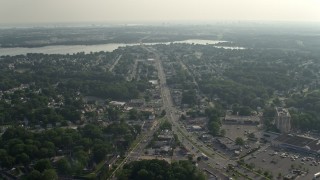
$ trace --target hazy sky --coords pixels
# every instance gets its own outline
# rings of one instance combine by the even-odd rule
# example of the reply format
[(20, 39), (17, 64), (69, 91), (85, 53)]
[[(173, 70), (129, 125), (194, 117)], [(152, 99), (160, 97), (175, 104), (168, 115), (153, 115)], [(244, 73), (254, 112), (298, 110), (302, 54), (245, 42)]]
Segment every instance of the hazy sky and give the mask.
[(155, 21), (159, 22), (178, 21), (196, 21), (245, 20), (290, 21), (315, 21), (320, 22), (320, 0), (0, 0), (0, 23), (39, 23), (68, 22), (132, 22)]

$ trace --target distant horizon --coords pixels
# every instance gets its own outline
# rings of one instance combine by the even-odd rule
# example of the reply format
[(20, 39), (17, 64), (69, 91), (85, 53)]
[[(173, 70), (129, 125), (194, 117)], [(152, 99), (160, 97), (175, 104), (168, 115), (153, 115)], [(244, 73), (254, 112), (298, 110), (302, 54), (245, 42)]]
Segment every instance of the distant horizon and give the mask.
[(272, 21), (264, 20), (266, 21), (250, 20), (224, 20), (218, 21), (220, 20), (210, 21), (182, 21), (174, 20), (172, 21), (98, 21), (84, 22), (86, 21), (80, 22), (49, 22), (27, 23), (0, 23), (0, 29), (7, 28), (22, 28), (45, 27), (53, 27), (51, 28), (58, 27), (104, 27), (127, 26), (168, 26), (191, 25), (241, 25), (246, 24), (267, 25), (278, 25), (283, 26), (290, 25), (299, 25), (297, 26), (306, 25), (313, 25), (320, 26), (320, 21), (282, 21), (280, 20), (276, 21)]
[(270, 0), (266, 1), (248, 0), (186, 0), (106, 0), (80, 0), (57, 0), (53, 1), (49, 0), (0, 0), (0, 24), (37, 24), (50, 23), (84, 23), (82, 22), (97, 23), (105, 22), (112, 23), (132, 23), (157, 22), (161, 23), (174, 22), (204, 22), (227, 21), (263, 21), (298, 22), (320, 22), (320, 1), (316, 0)]

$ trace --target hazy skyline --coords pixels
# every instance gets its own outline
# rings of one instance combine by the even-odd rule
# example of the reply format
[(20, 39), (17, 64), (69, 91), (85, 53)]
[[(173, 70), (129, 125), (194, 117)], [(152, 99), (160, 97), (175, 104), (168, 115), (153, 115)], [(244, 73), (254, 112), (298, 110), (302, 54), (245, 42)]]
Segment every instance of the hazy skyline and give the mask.
[(140, 22), (149, 21), (159, 22), (182, 21), (239, 21), (292, 21), (309, 22), (311, 21), (320, 22), (320, 1), (316, 0), (222, 0), (0, 0), (0, 23), (12, 24), (25, 23), (46, 23), (73, 22), (77, 23), (84, 22)]

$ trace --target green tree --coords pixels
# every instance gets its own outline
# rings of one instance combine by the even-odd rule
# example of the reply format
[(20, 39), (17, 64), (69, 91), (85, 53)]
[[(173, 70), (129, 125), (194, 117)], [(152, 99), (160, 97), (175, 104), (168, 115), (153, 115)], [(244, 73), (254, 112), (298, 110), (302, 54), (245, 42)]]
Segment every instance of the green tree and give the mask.
[(99, 145), (95, 145), (93, 148), (93, 158), (96, 163), (98, 163), (104, 159), (108, 151), (107, 147), (101, 144), (97, 144)]
[(30, 163), (30, 159), (28, 155), (26, 153), (22, 153), (16, 156), (16, 162), (18, 163), (22, 163), (24, 165), (28, 165), (26, 164)]
[(51, 169), (52, 167), (50, 160), (46, 159), (42, 159), (38, 161), (37, 161), (35, 165), (34, 164), (34, 169), (39, 170), (37, 171), (42, 172), (47, 169)]
[(57, 164), (56, 164), (58, 172), (64, 175), (70, 175), (72, 172), (72, 168), (68, 160), (65, 157), (57, 161)]
[(242, 107), (239, 109), (239, 115), (244, 116), (250, 116), (251, 115), (251, 111), (252, 111), (250, 107), (246, 106)]
[(89, 159), (89, 158), (88, 154), (84, 151), (82, 150), (78, 150), (80, 151), (75, 152), (74, 157), (80, 162), (82, 163), (80, 164), (86, 165)]
[(241, 137), (237, 137), (235, 141), (236, 146), (237, 145), (241, 145), (240, 146), (244, 145), (244, 141)]
[(166, 111), (164, 110), (162, 110), (161, 115), (163, 118), (166, 114)]
[(26, 179), (29, 180), (42, 180), (42, 176), (40, 172), (36, 170), (33, 170), (32, 172), (27, 175)]
[(145, 179), (172, 179), (183, 180), (187, 179), (194, 180), (204, 180), (205, 178), (203, 174), (189, 161), (182, 161), (174, 162), (170, 164), (163, 160), (159, 160), (153, 159), (155, 160), (150, 160), (134, 161), (129, 163), (124, 166), (122, 170), (117, 176), (120, 179), (130, 179), (134, 180)]
[(201, 157), (199, 155), (197, 158), (197, 161), (200, 161), (201, 159)]
[(138, 111), (134, 108), (130, 110), (129, 113), (129, 119), (136, 120), (140, 117), (139, 116)]
[(249, 132), (248, 137), (252, 139), (256, 139), (256, 137), (254, 133), (250, 133)]
[(150, 176), (148, 171), (144, 169), (142, 169), (137, 172), (137, 177), (135, 178), (139, 179), (144, 180), (152, 179), (153, 177), (154, 176)]
[(220, 131), (220, 124), (218, 122), (212, 121), (208, 123), (210, 124), (209, 125), (208, 128), (210, 132), (213, 136), (215, 136), (219, 135)]
[(172, 124), (167, 120), (165, 120), (162, 124), (161, 122), (160, 128), (159, 126), (160, 130), (166, 130), (164, 129), (171, 130), (172, 126)]
[(187, 91), (183, 91), (182, 96), (182, 98), (181, 103), (184, 104), (192, 105), (196, 104), (196, 92), (193, 90), (189, 90)]
[(53, 169), (48, 169), (44, 170), (44, 171), (42, 175), (42, 179), (45, 180), (58, 180), (58, 176), (55, 170)]

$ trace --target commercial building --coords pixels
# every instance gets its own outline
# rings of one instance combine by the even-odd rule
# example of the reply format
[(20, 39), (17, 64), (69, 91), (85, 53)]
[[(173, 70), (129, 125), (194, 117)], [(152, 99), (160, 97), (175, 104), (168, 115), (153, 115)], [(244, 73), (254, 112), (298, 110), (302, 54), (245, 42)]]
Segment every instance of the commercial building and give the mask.
[(260, 122), (260, 117), (258, 116), (246, 116), (230, 115), (226, 115), (223, 121), (223, 123), (228, 124), (236, 124), (253, 125), (258, 125)]
[(289, 133), (291, 129), (291, 118), (290, 114), (287, 109), (279, 107), (277, 107), (276, 110), (277, 115), (275, 120), (275, 124), (278, 129), (279, 129), (281, 133)]
[(318, 139), (313, 138), (304, 136), (288, 134), (282, 134), (272, 141), (272, 145), (275, 147), (281, 148), (289, 150), (294, 151), (301, 153), (315, 154), (316, 155), (320, 154), (320, 140)]

